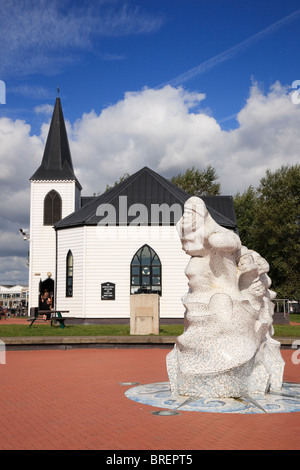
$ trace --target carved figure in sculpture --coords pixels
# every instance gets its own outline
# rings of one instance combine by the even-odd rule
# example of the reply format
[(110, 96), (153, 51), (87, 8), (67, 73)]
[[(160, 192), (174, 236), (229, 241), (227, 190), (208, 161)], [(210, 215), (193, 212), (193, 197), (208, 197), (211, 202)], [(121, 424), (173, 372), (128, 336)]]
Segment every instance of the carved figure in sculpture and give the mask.
[(274, 309), (271, 299), (277, 294), (269, 290), (271, 281), (267, 274), (270, 266), (259, 254), (242, 246), (239, 237), (233, 232), (218, 225), (209, 214), (204, 203), (200, 198), (192, 197), (186, 202), (184, 213), (177, 226), (183, 248), (190, 257), (185, 273), (188, 279), (188, 292), (182, 299), (186, 309), (184, 334), (177, 338), (174, 349), (167, 357), (167, 366), (172, 392), (181, 395), (211, 397), (241, 396), (246, 393), (264, 393), (272, 387), (276, 389), (281, 388), (284, 365), (277, 342), (273, 340), (272, 318)]
[(185, 272), (188, 278), (188, 284), (190, 289), (189, 293), (190, 300), (200, 298), (203, 302), (204, 298), (208, 301), (215, 292), (231, 293), (235, 291), (238, 296), (238, 286), (236, 272), (236, 261), (240, 254), (241, 244), (239, 237), (233, 232), (225, 229), (217, 224), (212, 218), (208, 212), (204, 203), (200, 198), (192, 197), (186, 202), (184, 213), (177, 226), (178, 231), (181, 238), (182, 247), (191, 258)]
[(267, 273), (269, 270), (269, 265), (266, 260), (261, 257), (257, 252), (250, 250), (250, 252), (258, 268), (258, 275), (260, 281), (264, 287), (264, 292), (262, 302), (262, 307), (260, 313), (260, 321), (263, 321), (267, 322), (269, 327), (259, 352), (258, 356), (263, 362), (270, 375), (271, 390), (280, 390), (282, 386), (282, 379), (284, 368), (284, 363), (280, 351), (280, 343), (272, 338), (274, 331), (273, 325), (274, 305), (272, 301), (276, 296), (275, 292), (269, 289), (271, 285), (271, 280)]

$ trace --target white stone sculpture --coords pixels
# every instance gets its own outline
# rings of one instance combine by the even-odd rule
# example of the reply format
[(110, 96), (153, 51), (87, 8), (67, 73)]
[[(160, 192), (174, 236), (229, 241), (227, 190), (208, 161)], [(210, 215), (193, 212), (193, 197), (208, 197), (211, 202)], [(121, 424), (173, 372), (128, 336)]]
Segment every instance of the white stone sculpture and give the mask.
[(243, 246), (237, 234), (218, 225), (209, 214), (203, 201), (197, 197), (192, 197), (186, 202), (184, 213), (177, 225), (183, 248), (187, 254), (191, 256), (185, 272), (188, 279), (189, 292), (181, 299), (186, 309), (184, 332), (177, 340), (173, 350), (167, 356), (167, 368), (172, 393), (190, 397), (239, 397), (281, 390), (283, 378), (284, 362), (280, 353), (280, 344), (272, 338), (274, 332), (272, 324), (273, 320), (275, 292), (269, 290), (271, 281), (267, 274), (270, 266), (259, 254)]

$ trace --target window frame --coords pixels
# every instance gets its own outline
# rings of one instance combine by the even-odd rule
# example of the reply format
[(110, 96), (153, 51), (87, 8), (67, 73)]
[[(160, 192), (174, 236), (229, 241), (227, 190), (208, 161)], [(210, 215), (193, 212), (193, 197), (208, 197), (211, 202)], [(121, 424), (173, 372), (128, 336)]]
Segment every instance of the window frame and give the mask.
[[(73, 297), (73, 290), (74, 272), (74, 258), (73, 254), (71, 250), (69, 250), (66, 259), (66, 297), (70, 298)], [(72, 259), (72, 263), (70, 266), (69, 262), (71, 258)]]
[(44, 203), (43, 224), (45, 226), (52, 226), (56, 223), (62, 219), (62, 199), (59, 193), (55, 189), (51, 189), (46, 195), (44, 199)]
[[(151, 248), (148, 244), (144, 244), (133, 256), (130, 265), (130, 295), (134, 295), (138, 293), (157, 294), (162, 296), (162, 266), (161, 261), (159, 257), (153, 248)], [(142, 254), (145, 249), (148, 249), (150, 253), (149, 263), (143, 264), (142, 259)], [(159, 283), (155, 284), (153, 282), (154, 277), (159, 278)], [(138, 284), (134, 284), (134, 279), (138, 278)], [(158, 272), (154, 273), (156, 267), (158, 268)], [(144, 272), (148, 267), (149, 273)], [(145, 284), (145, 282), (149, 280), (149, 284)], [(133, 292), (134, 289), (137, 289), (137, 292)], [(143, 283), (143, 277), (144, 279), (144, 284)]]

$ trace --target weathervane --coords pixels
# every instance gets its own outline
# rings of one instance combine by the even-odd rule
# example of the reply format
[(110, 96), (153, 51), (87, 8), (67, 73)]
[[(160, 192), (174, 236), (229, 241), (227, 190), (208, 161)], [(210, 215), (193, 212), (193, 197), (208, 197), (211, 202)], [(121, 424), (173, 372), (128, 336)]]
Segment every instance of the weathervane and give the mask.
[(57, 87), (57, 94), (59, 98), (59, 96), (60, 90), (58, 85)]

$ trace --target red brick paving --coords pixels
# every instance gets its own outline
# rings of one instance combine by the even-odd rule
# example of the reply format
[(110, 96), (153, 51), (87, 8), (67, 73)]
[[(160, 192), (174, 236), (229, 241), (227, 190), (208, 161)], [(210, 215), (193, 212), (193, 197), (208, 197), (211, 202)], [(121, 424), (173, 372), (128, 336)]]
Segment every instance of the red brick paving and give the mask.
[[(181, 411), (179, 416), (159, 417), (151, 414), (155, 409), (147, 405), (139, 404), (126, 398), (124, 394), (126, 387), (119, 385), (120, 382), (139, 382), (143, 384), (168, 381), (165, 363), (167, 349), (107, 349), (85, 350), (66, 350), (30, 351), (7, 351), (6, 365), (0, 365), (0, 388), (1, 392), (0, 413), (0, 450), (44, 450), (74, 449), (131, 450), (152, 450), (252, 449), (300, 449), (300, 413), (257, 415), (219, 414)], [(285, 380), (300, 382), (300, 365), (294, 365), (291, 360), (292, 350), (281, 350), (286, 363)]]
[(24, 316), (22, 317), (7, 317), (6, 320), (3, 316), (0, 321), (1, 322), (0, 325), (20, 324), (28, 324), (27, 319), (30, 317)]

